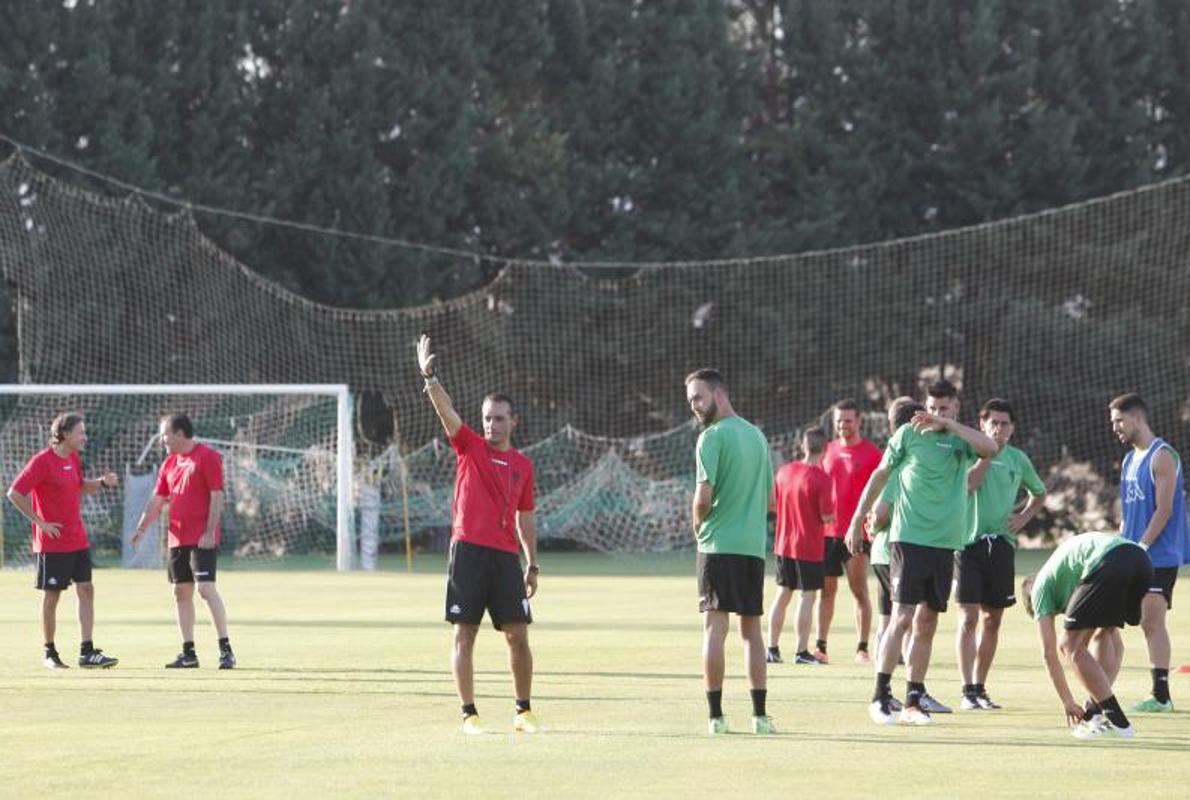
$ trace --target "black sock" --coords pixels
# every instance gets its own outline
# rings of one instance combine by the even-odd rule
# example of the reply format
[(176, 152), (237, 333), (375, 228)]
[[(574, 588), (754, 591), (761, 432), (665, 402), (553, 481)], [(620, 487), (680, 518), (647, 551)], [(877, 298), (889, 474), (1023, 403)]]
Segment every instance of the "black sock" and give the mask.
[(93, 640), (86, 640), (81, 643), (80, 648), (80, 655), (87, 655), (94, 651)]
[(985, 684), (981, 683), (977, 683), (973, 685), (974, 692), (978, 695), (984, 695), (986, 692)]
[(868, 641), (860, 641), (857, 645), (857, 652), (868, 653)]
[(1125, 728), (1129, 726), (1129, 722), (1118, 702), (1113, 694), (1099, 703), (1103, 710), (1105, 715), (1112, 724), (1118, 728)]
[(761, 717), (766, 716), (766, 707), (767, 689), (751, 689), (750, 693), (753, 710), (753, 716)]
[(920, 707), (921, 696), (925, 694), (925, 687), (924, 683), (908, 681), (907, 684), (905, 706), (910, 707), (916, 706)]
[(1157, 702), (1166, 703), (1170, 701), (1170, 696), (1168, 680), (1169, 669), (1164, 669), (1152, 668), (1151, 672), (1153, 689), (1152, 693)]
[(515, 704), (517, 713), (527, 712), (531, 710), (530, 699), (516, 699)]
[(876, 684), (873, 699), (875, 701), (885, 699), (891, 695), (891, 673), (878, 673), (876, 675)]
[(1102, 709), (1098, 703), (1094, 699), (1088, 698), (1084, 705), (1084, 710), (1083, 721), (1090, 721), (1095, 716), (1102, 713)]
[(827, 641), (824, 639), (817, 639), (816, 642), (816, 647), (819, 652), (826, 653), (827, 651)]
[(774, 645), (767, 648), (768, 652), (774, 654), (780, 654), (779, 646)]
[(964, 684), (962, 688), (962, 695), (972, 695), (977, 693), (976, 686), (977, 688), (977, 684)]
[(226, 653), (231, 652), (231, 648), (229, 638), (225, 637), (219, 639), (218, 643), (221, 653)]
[(722, 690), (708, 691), (706, 693), (709, 710), (709, 717), (714, 718), (722, 717), (723, 715), (721, 704), (722, 702)]
[(193, 641), (183, 641), (183, 654), (191, 656), (195, 655), (195, 650)]
[(473, 702), (469, 704), (462, 704), (462, 713), (464, 717), (470, 716), (477, 715), (477, 711), (476, 706)]
[(53, 655), (57, 655), (56, 647), (53, 641), (45, 642), (45, 652), (47, 656)]

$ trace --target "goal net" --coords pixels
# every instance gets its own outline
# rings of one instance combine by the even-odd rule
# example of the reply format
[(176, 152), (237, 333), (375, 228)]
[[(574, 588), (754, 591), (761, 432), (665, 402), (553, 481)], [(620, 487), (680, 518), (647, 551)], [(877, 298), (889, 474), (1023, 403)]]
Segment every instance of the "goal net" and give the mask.
[[(64, 386), (25, 385), (0, 387), (0, 480), (7, 487), (30, 457), (48, 445), (50, 420), (63, 411), (83, 414), (89, 439), (81, 456), (88, 478), (109, 470), (121, 475), (120, 491), (102, 490), (84, 497), (83, 516), (94, 551), (101, 557), (119, 557), (125, 566), (160, 566), (165, 542), (160, 523), (134, 548), (129, 538), (154, 489), (157, 471), (166, 454), (157, 437), (160, 419), (171, 413), (186, 413), (195, 425), (196, 438), (222, 454), (224, 468), (225, 508), (222, 518), (222, 551), (229, 557), (257, 562), (288, 556), (309, 556), (312, 563), (351, 559), (351, 466), (353, 457), (347, 388), (342, 386), (292, 385)], [(3, 515), (5, 564), (17, 566), (30, 562), (30, 524), (6, 502)]]

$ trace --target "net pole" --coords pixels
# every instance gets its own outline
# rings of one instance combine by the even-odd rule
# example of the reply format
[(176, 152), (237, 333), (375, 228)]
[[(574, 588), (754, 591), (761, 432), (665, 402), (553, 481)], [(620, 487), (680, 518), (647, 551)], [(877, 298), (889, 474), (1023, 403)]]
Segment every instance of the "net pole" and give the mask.
[(408, 498), (408, 468), (406, 455), (402, 446), (402, 438), (400, 433), (399, 418), (394, 404), (393, 422), (394, 426), (394, 442), (400, 462), (399, 474), (401, 489), (405, 552), (406, 558), (406, 572), (410, 575), (413, 571), (413, 550)]
[(347, 386), (339, 386), (337, 392), (337, 470), (338, 474), (336, 508), (337, 571), (348, 571), (353, 570), (355, 549), (353, 495), (352, 491), (354, 450), (352, 424), (352, 412), (349, 392)]

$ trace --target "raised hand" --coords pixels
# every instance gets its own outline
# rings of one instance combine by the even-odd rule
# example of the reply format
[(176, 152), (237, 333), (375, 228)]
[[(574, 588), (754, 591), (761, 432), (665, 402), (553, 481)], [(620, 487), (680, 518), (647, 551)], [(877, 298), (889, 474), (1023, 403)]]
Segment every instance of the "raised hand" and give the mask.
[(434, 375), (436, 356), (431, 350), (431, 341), (428, 335), (423, 334), (420, 338), (417, 344), (417, 352), (419, 369), (424, 377), (428, 378)]

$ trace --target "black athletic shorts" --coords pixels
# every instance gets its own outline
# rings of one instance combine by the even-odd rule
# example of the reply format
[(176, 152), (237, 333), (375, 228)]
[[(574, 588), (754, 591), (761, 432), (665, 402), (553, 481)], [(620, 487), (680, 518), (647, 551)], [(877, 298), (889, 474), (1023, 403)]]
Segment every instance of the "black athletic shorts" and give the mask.
[(1119, 546), (1107, 553), (1095, 570), (1078, 584), (1067, 603), (1063, 624), (1067, 630), (1113, 627), (1123, 628), (1125, 624), (1136, 625), (1140, 624), (1142, 600), (1155, 584), (1153, 567), (1146, 553), (1138, 547)]
[(916, 605), (925, 601), (933, 611), (946, 612), (952, 582), (954, 563), (954, 551), (947, 549), (902, 542), (892, 542), (890, 571), (893, 603)]
[(872, 567), (874, 573), (879, 587), (878, 596), (878, 613), (882, 616), (891, 616), (892, 608), (890, 565), (882, 564), (873, 564)]
[(1148, 592), (1153, 593), (1159, 592), (1165, 597), (1167, 604), (1167, 609), (1172, 609), (1172, 596), (1174, 585), (1176, 584), (1179, 570), (1179, 567), (1155, 567), (1152, 581)]
[(824, 565), (822, 561), (810, 561), (776, 556), (776, 583), (780, 586), (791, 589), (796, 589), (804, 591), (813, 591), (822, 589), (824, 577)]
[(206, 549), (193, 546), (170, 547), (167, 568), (167, 576), (171, 584), (203, 582), (214, 582), (216, 578), (217, 549)]
[(68, 588), (73, 583), (91, 583), (93, 564), (89, 548), (66, 552), (37, 553), (35, 588), (41, 590), (60, 591)]
[(532, 623), (532, 617), (519, 556), (515, 553), (458, 540), (451, 542), (445, 605), (445, 620), (450, 623), (481, 624), (485, 609), (494, 627), (500, 631), (505, 624)]
[(713, 611), (731, 612), (744, 616), (761, 616), (763, 612), (764, 559), (738, 554), (716, 554), (699, 552), (697, 558), (697, 576), (700, 612)]
[(973, 604), (1000, 609), (1011, 607), (1016, 603), (1013, 584), (1015, 573), (1015, 550), (1005, 538), (998, 536), (986, 536), (954, 554), (955, 574), (954, 588), (957, 602), (961, 604)]
[(824, 575), (838, 578), (844, 574), (844, 566), (851, 557), (844, 538), (838, 538), (827, 536), (825, 540), (824, 561)]

